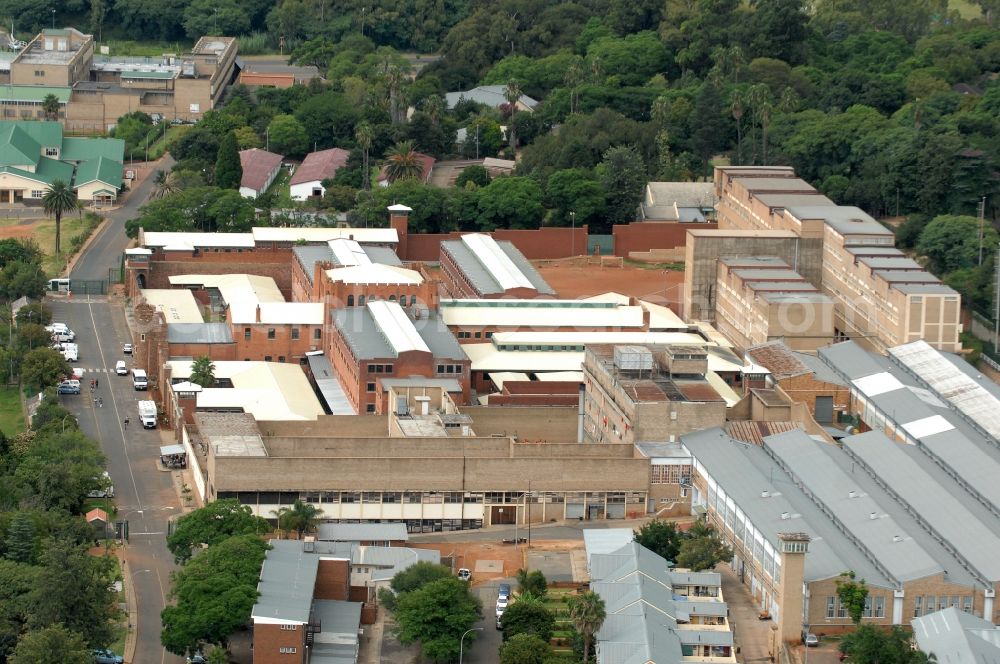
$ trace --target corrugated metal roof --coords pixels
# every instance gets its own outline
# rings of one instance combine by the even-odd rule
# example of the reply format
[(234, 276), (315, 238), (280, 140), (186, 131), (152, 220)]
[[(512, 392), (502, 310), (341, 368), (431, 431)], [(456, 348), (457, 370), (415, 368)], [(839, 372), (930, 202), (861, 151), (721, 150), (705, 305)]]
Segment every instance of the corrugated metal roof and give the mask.
[(324, 243), (337, 238), (352, 238), (362, 243), (393, 244), (398, 243), (398, 234), (395, 228), (348, 228), (326, 227), (255, 227), (251, 229), (251, 237), (257, 242), (295, 243), (301, 240), (307, 243)]
[(318, 539), (328, 541), (353, 541), (396, 540), (405, 541), (409, 539), (405, 523), (323, 523), (318, 526)]
[(378, 264), (369, 264), (335, 268), (326, 271), (327, 276), (331, 281), (352, 284), (387, 284), (420, 285), (424, 280), (418, 271), (395, 266)]
[[(334, 324), (358, 358), (363, 360), (396, 357), (396, 350), (383, 335), (367, 303), (365, 307), (352, 307), (333, 311)], [(419, 320), (410, 319), (410, 324), (417, 332), (420, 338), (435, 358), (465, 360), (466, 354), (439, 317), (423, 310)]]
[(239, 185), (260, 193), (269, 183), (276, 171), (280, 168), (283, 156), (257, 148), (247, 149), (239, 152), (243, 175)]
[(330, 414), (335, 415), (357, 415), (339, 380), (336, 372), (329, 360), (324, 354), (315, 354), (311, 353), (306, 356), (309, 364), (311, 373)]
[(325, 179), (333, 178), (337, 171), (346, 164), (350, 155), (349, 151), (337, 147), (308, 154), (291, 178), (289, 184), (293, 185), (311, 182), (320, 182)]
[(521, 287), (532, 288), (543, 294), (554, 295), (555, 291), (551, 288), (518, 249), (509, 241), (496, 241), (490, 236), (482, 234), (468, 234), (457, 240), (446, 240), (441, 242), (441, 251), (448, 254), (480, 294), (491, 295), (503, 293), (508, 289)]
[(154, 232), (144, 231), (142, 236), (144, 248), (156, 248), (185, 249), (190, 250), (195, 248), (204, 247), (251, 248), (255, 247), (254, 236), (250, 233), (220, 233)]
[(990, 621), (962, 611), (956, 607), (950, 607), (946, 609), (913, 619), (911, 623), (918, 647), (938, 662), (946, 662), (950, 664), (1000, 664), (1000, 629)]
[(259, 595), (251, 614), (252, 620), (303, 624), (308, 623), (312, 604), (318, 566), (319, 556), (303, 552), (301, 542), (288, 540), (270, 540), (271, 548), (266, 554), (257, 588)]
[(734, 439), (761, 446), (765, 437), (802, 428), (800, 423), (794, 422), (766, 421), (751, 421), (739, 420), (726, 422), (724, 426), (726, 433)]
[(166, 324), (183, 323), (194, 323), (201, 324), (204, 320), (200, 307), (192, 292), (187, 289), (175, 288), (173, 289), (143, 289), (141, 293), (146, 302), (163, 313)]
[(518, 299), (514, 300), (499, 299), (495, 300), (442, 299), (439, 306), (442, 317), (449, 326), (515, 327), (534, 326), (576, 328), (597, 327), (626, 328), (630, 327), (643, 328), (643, 307), (622, 305), (612, 302), (600, 302), (573, 300)]

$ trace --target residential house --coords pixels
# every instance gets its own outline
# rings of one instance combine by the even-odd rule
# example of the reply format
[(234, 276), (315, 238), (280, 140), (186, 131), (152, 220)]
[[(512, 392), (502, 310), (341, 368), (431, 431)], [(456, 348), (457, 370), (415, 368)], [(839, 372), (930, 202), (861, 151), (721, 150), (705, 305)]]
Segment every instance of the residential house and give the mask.
[(322, 198), (325, 192), (323, 181), (333, 178), (338, 170), (346, 164), (350, 154), (348, 151), (337, 147), (308, 154), (292, 175), (290, 181), (290, 192), (292, 200), (305, 201), (311, 198)]
[(257, 198), (266, 191), (276, 178), (281, 167), (283, 156), (257, 148), (240, 151), (239, 155), (243, 172), (239, 190), (241, 195), (246, 198)]

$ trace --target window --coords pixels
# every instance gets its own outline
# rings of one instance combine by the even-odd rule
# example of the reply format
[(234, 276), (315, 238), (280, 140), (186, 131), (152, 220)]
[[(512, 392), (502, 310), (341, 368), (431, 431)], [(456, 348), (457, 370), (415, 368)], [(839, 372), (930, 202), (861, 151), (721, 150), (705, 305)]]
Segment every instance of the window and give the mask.
[(45, 75), (45, 71), (43, 70), (34, 70), (34, 76), (37, 77), (44, 77)]
[(400, 306), (406, 306), (406, 295), (400, 295), (399, 298), (399, 302)]
[(348, 295), (347, 300), (347, 306), (349, 307), (353, 307), (354, 305), (354, 295)]
[(491, 331), (487, 331), (485, 334), (485, 338), (489, 339), (492, 338), (493, 334), (493, 332)]
[(972, 613), (973, 607), (973, 600), (972, 596), (965, 596), (963, 599), (963, 605), (962, 610), (967, 613)]
[(320, 340), (321, 338), (321, 329), (319, 328), (315, 328), (314, 330), (314, 334), (313, 336), (315, 340)]
[(286, 357), (284, 356), (278, 356), (278, 361), (279, 363), (283, 363), (286, 361)]
[(390, 295), (389, 297), (389, 301), (392, 302), (396, 302), (396, 296), (394, 295)]
[(382, 497), (382, 502), (389, 504), (397, 504), (401, 502), (402, 493), (398, 492), (383, 492)]
[(376, 386), (377, 385), (373, 382), (368, 382), (366, 387), (366, 391), (370, 393), (375, 392)]
[(393, 372), (393, 365), (385, 365), (385, 373), (388, 374), (392, 374)]
[(294, 340), (299, 340), (300, 338), (300, 332), (299, 328), (295, 327), (294, 326), (291, 330), (291, 339)]
[(267, 355), (264, 357), (264, 361), (267, 362), (271, 362), (273, 359), (273, 357), (269, 355)]
[(58, 148), (45, 147), (45, 156), (52, 157), (54, 157), (58, 155)]
[(341, 504), (351, 504), (360, 503), (360, 494), (356, 492), (341, 492)]
[(372, 414), (375, 413), (375, 405), (373, 404), (367, 404), (366, 409), (366, 413)]
[(481, 338), (482, 333), (480, 331), (476, 331), (474, 334), (474, 337), (478, 339)]
[(358, 298), (358, 306), (364, 306), (365, 304), (365, 296), (361, 294)]
[(285, 624), (281, 624), (283, 625), (280, 625), (280, 630), (287, 631), (296, 631), (298, 626), (293, 624), (289, 625)]
[(31, 190), (31, 193), (30, 198), (34, 198), (39, 199), (43, 197), (45, 193), (41, 190)]
[(915, 599), (914, 606), (913, 617), (920, 617), (923, 615), (922, 610), (922, 605), (923, 597), (918, 595), (913, 599)]
[(267, 337), (270, 341), (276, 338), (276, 332), (275, 328), (268, 328)]
[(244, 339), (246, 340), (250, 340), (252, 332), (250, 327), (245, 327), (244, 332)]
[(297, 647), (279, 647), (279, 653), (284, 654), (297, 654)]

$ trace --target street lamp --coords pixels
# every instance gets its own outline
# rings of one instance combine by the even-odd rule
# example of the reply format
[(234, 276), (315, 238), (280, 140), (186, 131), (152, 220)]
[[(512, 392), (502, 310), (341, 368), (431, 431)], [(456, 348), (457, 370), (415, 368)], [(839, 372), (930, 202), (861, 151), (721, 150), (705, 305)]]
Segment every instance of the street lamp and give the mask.
[(56, 11), (55, 9), (51, 9), (51, 11), (52, 21), (51, 26), (53, 30), (55, 27), (55, 17)]
[(484, 628), (480, 627), (473, 627), (463, 633), (460, 642), (460, 655), (459, 664), (462, 664), (464, 653), (464, 638), (470, 633), (474, 631), (483, 631)]
[(572, 227), (572, 233), (571, 238), (572, 242), (571, 257), (575, 256), (575, 216), (576, 214), (574, 210), (570, 212)]

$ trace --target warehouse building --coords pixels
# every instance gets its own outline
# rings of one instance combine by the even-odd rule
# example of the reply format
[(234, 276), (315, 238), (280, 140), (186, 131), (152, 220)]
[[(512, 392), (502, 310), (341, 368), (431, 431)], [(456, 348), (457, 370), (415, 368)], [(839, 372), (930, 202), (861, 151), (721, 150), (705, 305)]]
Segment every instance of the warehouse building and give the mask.
[(453, 297), (468, 298), (520, 298), (555, 297), (555, 292), (544, 280), (519, 250), (509, 241), (496, 241), (489, 234), (464, 234), (460, 239), (441, 241), (440, 246), (440, 261), (446, 287)]

